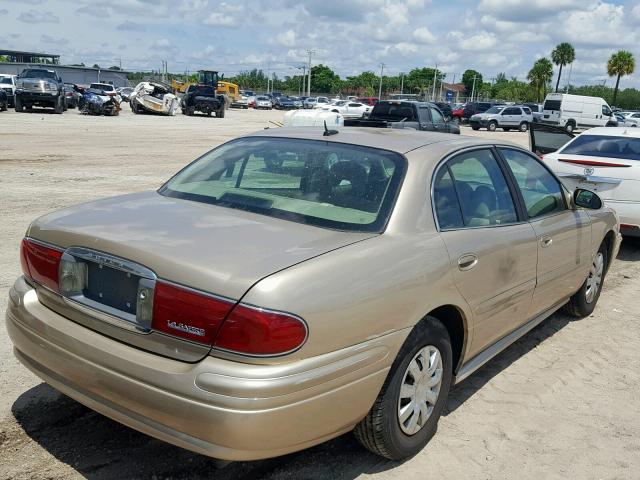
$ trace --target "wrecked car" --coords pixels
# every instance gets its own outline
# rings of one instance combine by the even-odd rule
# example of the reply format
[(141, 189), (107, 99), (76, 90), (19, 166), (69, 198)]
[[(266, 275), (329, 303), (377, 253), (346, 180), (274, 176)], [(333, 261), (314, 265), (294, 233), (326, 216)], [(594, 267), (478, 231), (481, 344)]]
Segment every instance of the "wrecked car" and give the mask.
[(135, 113), (149, 112), (167, 115), (175, 115), (179, 105), (179, 99), (172, 93), (170, 87), (156, 82), (141, 82), (135, 88), (133, 92), (130, 96), (130, 102), (131, 110)]
[(120, 105), (116, 97), (100, 89), (94, 88), (90, 88), (85, 91), (80, 100), (78, 105), (80, 113), (90, 115), (118, 116), (120, 109)]

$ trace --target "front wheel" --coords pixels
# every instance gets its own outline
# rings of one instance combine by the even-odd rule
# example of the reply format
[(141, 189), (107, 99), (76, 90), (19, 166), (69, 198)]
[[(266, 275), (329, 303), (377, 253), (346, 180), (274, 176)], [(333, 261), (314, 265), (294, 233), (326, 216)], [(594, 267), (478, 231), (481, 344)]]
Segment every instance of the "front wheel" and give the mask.
[(607, 269), (608, 263), (608, 252), (604, 241), (594, 258), (586, 280), (584, 282), (579, 291), (571, 297), (569, 301), (564, 307), (565, 312), (572, 316), (580, 318), (589, 316), (594, 310), (600, 295), (602, 286)]
[(14, 102), (14, 107), (16, 112), (23, 112), (23, 107), (22, 100), (18, 97), (16, 95)]
[(354, 434), (364, 447), (376, 454), (389, 459), (398, 460), (412, 456), (421, 450), (435, 434), (438, 421), (446, 402), (452, 379), (452, 354), (450, 338), (446, 329), (440, 321), (432, 317), (427, 317), (414, 328), (401, 349), (373, 406), (365, 418), (355, 427)]
[(572, 121), (569, 121), (565, 126), (565, 130), (567, 133), (571, 133), (574, 131), (575, 127), (575, 126)]
[(489, 122), (488, 127), (487, 126), (488, 131), (495, 132), (497, 128), (498, 124), (496, 123), (498, 122), (493, 121)]

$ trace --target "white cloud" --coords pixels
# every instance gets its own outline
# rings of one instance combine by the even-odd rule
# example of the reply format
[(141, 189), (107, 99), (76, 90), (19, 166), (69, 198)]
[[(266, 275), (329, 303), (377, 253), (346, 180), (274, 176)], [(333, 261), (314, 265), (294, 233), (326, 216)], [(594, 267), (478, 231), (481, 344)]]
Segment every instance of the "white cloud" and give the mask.
[(232, 16), (225, 13), (219, 12), (214, 12), (209, 15), (209, 17), (203, 21), (205, 25), (220, 27), (234, 27), (238, 25), (236, 19)]
[(432, 44), (436, 43), (437, 39), (431, 32), (428, 28), (423, 26), (424, 27), (420, 27), (413, 31), (413, 37), (415, 41), (420, 43), (427, 44)]
[(284, 32), (277, 35), (275, 40), (277, 44), (287, 47), (293, 47), (296, 43), (296, 33), (292, 30), (288, 30)]

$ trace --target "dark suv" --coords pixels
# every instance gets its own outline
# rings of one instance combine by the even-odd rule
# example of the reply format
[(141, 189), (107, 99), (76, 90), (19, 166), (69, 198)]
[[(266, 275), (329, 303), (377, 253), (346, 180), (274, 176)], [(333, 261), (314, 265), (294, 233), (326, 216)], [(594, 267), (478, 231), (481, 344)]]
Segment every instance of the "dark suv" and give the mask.
[(22, 73), (18, 76), (16, 84), (15, 105), (16, 112), (22, 112), (25, 107), (28, 111), (33, 106), (48, 107), (53, 108), (58, 115), (64, 112), (67, 108), (64, 85), (61, 79), (54, 70), (38, 68), (29, 68), (22, 71)]
[(493, 106), (494, 106), (494, 102), (470, 102), (465, 105), (462, 118), (467, 121), (468, 121), (470, 117), (476, 114), (484, 112)]

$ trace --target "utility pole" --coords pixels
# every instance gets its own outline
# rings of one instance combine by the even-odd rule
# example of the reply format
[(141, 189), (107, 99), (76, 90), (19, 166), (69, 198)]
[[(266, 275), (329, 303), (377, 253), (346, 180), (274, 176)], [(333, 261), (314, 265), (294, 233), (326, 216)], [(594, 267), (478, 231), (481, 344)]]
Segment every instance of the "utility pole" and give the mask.
[(382, 94), (381, 96), (382, 90), (383, 73), (385, 65), (384, 63), (381, 63), (380, 66), (381, 67), (380, 76), (379, 88), (378, 97), (380, 101), (382, 98)]
[[(440, 85), (439, 96), (438, 100), (441, 101), (442, 101), (442, 94), (443, 86), (443, 82), (441, 79)], [(446, 75), (445, 76), (446, 78)]]
[(268, 62), (267, 67), (267, 76), (266, 74), (267, 80), (267, 94), (271, 93), (270, 92), (269, 88), (270, 80), (270, 62)]
[(474, 74), (473, 80), (471, 96), (471, 101), (473, 101), (475, 92), (475, 88), (476, 80), (477, 76), (475, 75)]
[(401, 96), (403, 93), (403, 87), (404, 77), (404, 73), (401, 73)]
[(307, 96), (311, 97), (311, 63), (312, 55), (315, 54), (315, 50), (313, 50), (309, 49), (308, 51), (307, 49), (308, 57), (308, 79), (307, 92)]
[(435, 101), (435, 94), (437, 79), (437, 74), (438, 70), (437, 67), (437, 63), (434, 70), (434, 81), (432, 91), (431, 101)]

